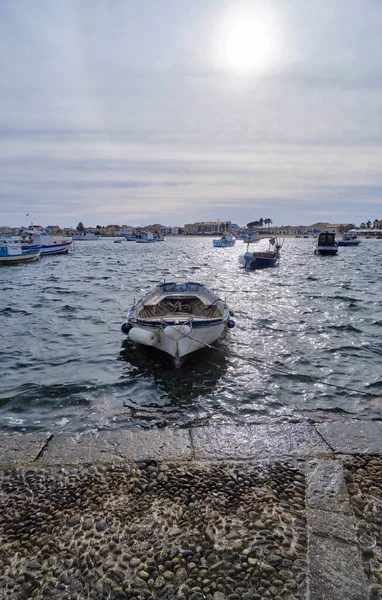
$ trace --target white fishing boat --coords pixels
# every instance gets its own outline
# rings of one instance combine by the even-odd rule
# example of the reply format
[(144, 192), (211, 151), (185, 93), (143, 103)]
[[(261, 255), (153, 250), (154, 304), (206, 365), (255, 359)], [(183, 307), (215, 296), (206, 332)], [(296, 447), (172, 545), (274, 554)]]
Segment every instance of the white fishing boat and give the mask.
[(350, 231), (343, 233), (341, 239), (337, 241), (338, 246), (356, 246), (360, 244), (362, 240), (359, 240), (357, 236), (357, 232), (354, 230), (350, 230)]
[(150, 231), (142, 231), (137, 237), (135, 241), (138, 243), (154, 243), (157, 241), (152, 232)]
[(315, 242), (314, 249), (314, 253), (325, 256), (333, 256), (337, 254), (338, 250), (338, 244), (335, 239), (335, 234), (330, 232), (320, 232)]
[(41, 254), (41, 247), (37, 248), (31, 247), (24, 249), (20, 243), (15, 243), (10, 236), (0, 235), (0, 265), (7, 265), (14, 264), (31, 262), (39, 259)]
[(222, 237), (218, 240), (213, 239), (213, 246), (216, 247), (231, 247), (235, 244), (236, 240), (230, 233), (226, 233), (222, 235)]
[(227, 328), (231, 328), (235, 326), (232, 315), (225, 303), (213, 292), (200, 283), (187, 282), (185, 283), (167, 283), (159, 284), (146, 295), (133, 305), (127, 317), (127, 322), (122, 325), (122, 330), (128, 337), (133, 342), (157, 348), (171, 357), (178, 368), (186, 356), (215, 342)]
[(67, 253), (72, 245), (72, 240), (51, 236), (47, 231), (38, 229), (31, 225), (29, 228), (21, 231), (20, 236), (20, 241), (24, 249), (27, 249), (31, 244), (36, 248), (41, 246), (41, 253), (42, 255)]

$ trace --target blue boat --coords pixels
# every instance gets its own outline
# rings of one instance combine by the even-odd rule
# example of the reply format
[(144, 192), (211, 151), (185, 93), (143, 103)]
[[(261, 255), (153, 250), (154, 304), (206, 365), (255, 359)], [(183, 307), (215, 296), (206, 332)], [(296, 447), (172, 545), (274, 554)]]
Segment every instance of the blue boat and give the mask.
[(250, 241), (247, 247), (247, 252), (243, 255), (239, 257), (239, 263), (247, 269), (253, 270), (274, 267), (278, 266), (279, 262), (281, 249), (283, 244), (278, 238), (269, 238), (269, 245), (267, 250), (261, 250), (254, 252), (248, 251)]
[(333, 256), (337, 254), (338, 250), (338, 243), (335, 239), (335, 234), (330, 232), (321, 232), (318, 236), (315, 246), (314, 253), (317, 255), (329, 256)]
[(223, 234), (223, 236), (218, 240), (213, 239), (213, 246), (216, 247), (231, 247), (235, 244), (236, 240), (231, 234)]
[(41, 247), (37, 248), (29, 247), (25, 250), (19, 243), (15, 243), (10, 236), (0, 235), (0, 265), (7, 265), (31, 262), (39, 259), (41, 254)]

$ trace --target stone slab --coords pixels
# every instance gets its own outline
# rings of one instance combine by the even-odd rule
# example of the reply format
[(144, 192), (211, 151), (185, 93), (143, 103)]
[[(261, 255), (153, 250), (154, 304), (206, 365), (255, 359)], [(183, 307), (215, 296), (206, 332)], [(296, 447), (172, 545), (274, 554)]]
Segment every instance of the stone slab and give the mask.
[(203, 427), (192, 429), (191, 434), (195, 459), (217, 460), (222, 459), (258, 459), (263, 460), (281, 457), (285, 459), (289, 457), (305, 459), (309, 457), (332, 454), (329, 448), (319, 435), (313, 426), (307, 423), (283, 424), (238, 426), (231, 425), (216, 427)]
[(327, 422), (315, 425), (317, 430), (335, 452), (346, 454), (358, 454), (377, 453), (382, 452), (382, 422), (372, 421), (351, 420), (344, 422)]
[(358, 548), (355, 544), (348, 544), (331, 537), (326, 538), (315, 535), (309, 535), (309, 596), (310, 600), (365, 600), (369, 597), (366, 577)]
[(328, 513), (337, 512), (341, 512), (349, 515), (353, 514), (350, 504), (341, 461), (333, 460), (320, 460), (310, 465), (311, 469), (307, 477), (307, 507), (311, 509), (319, 509)]
[(49, 434), (45, 433), (23, 433), (5, 434), (5, 433), (0, 436), (0, 466), (9, 466), (13, 464), (28, 464), (34, 461), (37, 457), (40, 451), (49, 438)]
[(329, 537), (348, 543), (357, 544), (357, 529), (354, 521), (354, 517), (350, 515), (338, 512), (329, 512), (321, 510), (317, 510), (307, 509), (307, 528), (309, 533), (324, 537)]
[(92, 433), (76, 436), (56, 435), (49, 444), (46, 450), (38, 462), (44, 465), (69, 464), (75, 465), (102, 462), (124, 462), (144, 460), (188, 460), (192, 458), (191, 438), (188, 430), (174, 429), (166, 429), (162, 430), (140, 431), (115, 431)]

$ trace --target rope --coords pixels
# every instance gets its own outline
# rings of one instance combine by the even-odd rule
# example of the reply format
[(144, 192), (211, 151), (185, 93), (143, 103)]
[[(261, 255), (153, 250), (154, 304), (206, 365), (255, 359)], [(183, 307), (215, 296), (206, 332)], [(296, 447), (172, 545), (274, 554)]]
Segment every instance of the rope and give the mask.
[[(336, 388), (341, 390), (355, 392), (359, 394), (378, 398), (382, 398), (382, 394), (377, 394), (373, 392), (369, 392), (337, 384), (326, 382), (312, 376), (292, 372), (288, 372), (278, 367), (265, 364), (265, 360), (258, 357), (243, 357), (231, 351), (230, 356), (251, 364), (255, 364), (271, 371), (274, 371), (280, 374), (311, 382)], [(189, 334), (187, 337), (207, 347), (215, 350), (219, 352), (224, 353), (222, 349), (204, 342), (193, 337)]]

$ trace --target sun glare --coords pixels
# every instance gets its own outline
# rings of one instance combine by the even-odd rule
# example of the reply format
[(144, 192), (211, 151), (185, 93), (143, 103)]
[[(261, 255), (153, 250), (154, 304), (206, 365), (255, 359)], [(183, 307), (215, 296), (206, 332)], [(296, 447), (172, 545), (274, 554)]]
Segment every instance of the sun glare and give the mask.
[(265, 71), (275, 59), (277, 54), (278, 36), (273, 15), (260, 8), (247, 5), (238, 5), (223, 17), (218, 27), (213, 54), (213, 60), (219, 67), (228, 69), (239, 74), (245, 74)]

